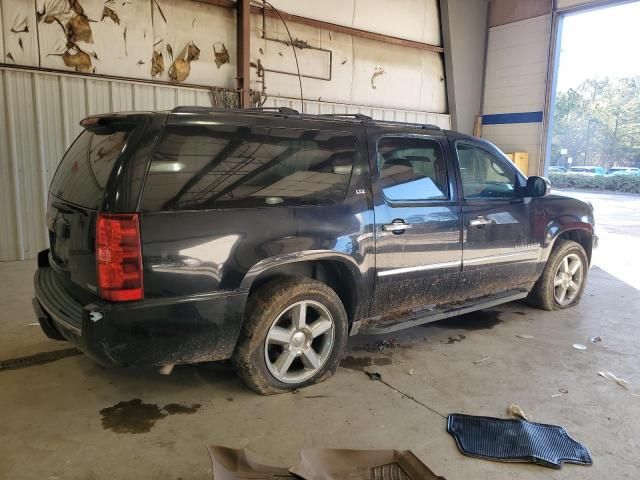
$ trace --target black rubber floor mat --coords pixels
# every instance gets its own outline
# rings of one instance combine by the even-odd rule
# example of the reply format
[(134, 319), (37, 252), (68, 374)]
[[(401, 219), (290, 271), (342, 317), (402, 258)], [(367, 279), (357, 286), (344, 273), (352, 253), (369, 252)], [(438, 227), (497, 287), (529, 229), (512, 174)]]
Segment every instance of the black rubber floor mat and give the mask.
[(549, 467), (560, 469), (562, 462), (589, 465), (593, 464), (587, 448), (572, 439), (562, 427), (529, 422), (522, 420), (515, 420), (457, 414), (448, 415), (447, 430), (455, 439), (462, 453), (469, 456), (491, 460), (507, 462), (530, 462)]

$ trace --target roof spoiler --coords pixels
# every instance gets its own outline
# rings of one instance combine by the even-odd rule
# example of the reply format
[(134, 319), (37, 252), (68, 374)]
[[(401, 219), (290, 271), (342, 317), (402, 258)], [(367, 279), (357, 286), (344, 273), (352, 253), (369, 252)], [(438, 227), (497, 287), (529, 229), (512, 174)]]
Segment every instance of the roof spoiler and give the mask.
[(119, 116), (107, 116), (101, 115), (99, 116), (91, 116), (85, 118), (79, 122), (80, 126), (96, 134), (108, 135), (119, 131), (128, 130), (136, 123), (130, 118)]

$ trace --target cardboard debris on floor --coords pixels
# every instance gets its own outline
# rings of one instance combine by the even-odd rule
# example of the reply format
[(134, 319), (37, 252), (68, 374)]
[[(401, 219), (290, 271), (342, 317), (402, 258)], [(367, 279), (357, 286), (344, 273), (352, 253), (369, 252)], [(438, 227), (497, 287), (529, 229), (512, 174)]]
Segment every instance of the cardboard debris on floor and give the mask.
[(305, 480), (336, 480), (340, 479), (359, 480), (379, 479), (384, 480), (404, 479), (413, 480), (444, 480), (444, 478), (435, 474), (426, 466), (410, 451), (382, 450), (349, 450), (327, 449), (303, 449), (300, 453), (302, 459), (301, 463), (289, 470)]
[(599, 375), (607, 379), (615, 382), (619, 385), (625, 388), (629, 388), (629, 384), (628, 381), (622, 378), (618, 377), (614, 374), (612, 372), (606, 371), (599, 371), (598, 374)]
[(533, 419), (530, 415), (525, 414), (521, 407), (516, 404), (511, 404), (507, 409), (507, 413), (512, 416), (521, 418), (525, 420), (530, 421)]
[(280, 478), (291, 478), (307, 480), (367, 480), (371, 479), (390, 480), (396, 479), (419, 480), (444, 480), (444, 478), (435, 474), (427, 467), (410, 451), (378, 450), (304, 449), (300, 451), (301, 462), (290, 468), (263, 465), (250, 459), (245, 450), (211, 445), (208, 449), (212, 462), (214, 480), (236, 480), (249, 478), (253, 480), (272, 480)]

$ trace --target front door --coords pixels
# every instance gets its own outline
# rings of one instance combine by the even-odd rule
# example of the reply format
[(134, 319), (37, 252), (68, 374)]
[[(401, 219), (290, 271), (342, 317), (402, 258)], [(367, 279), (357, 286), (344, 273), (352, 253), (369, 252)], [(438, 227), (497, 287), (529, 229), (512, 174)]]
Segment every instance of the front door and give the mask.
[(459, 302), (488, 296), (515, 289), (524, 289), (534, 279), (541, 252), (541, 239), (533, 239), (531, 208), (531, 199), (522, 197), (523, 180), (509, 162), (487, 144), (465, 140), (456, 140), (452, 146), (456, 153), (460, 171), (463, 221), (463, 267), (454, 301)]
[(369, 132), (370, 150), (376, 151), (377, 165), (371, 167), (375, 207), (376, 271), (376, 286), (371, 315), (378, 326), (393, 324), (412, 314), (447, 303), (456, 287), (461, 267), (461, 213), (454, 182), (453, 165), (443, 146), (444, 137), (416, 135), (376, 135)]

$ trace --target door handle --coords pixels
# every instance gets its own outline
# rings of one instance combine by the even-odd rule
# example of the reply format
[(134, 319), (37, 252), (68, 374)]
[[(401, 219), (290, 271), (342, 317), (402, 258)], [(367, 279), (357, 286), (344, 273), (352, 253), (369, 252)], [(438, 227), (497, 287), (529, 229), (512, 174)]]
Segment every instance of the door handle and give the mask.
[(479, 216), (474, 219), (469, 220), (469, 226), (475, 226), (480, 227), (488, 225), (494, 224), (497, 222), (493, 219), (489, 219), (483, 216)]
[(385, 231), (391, 231), (389, 232), (399, 233), (403, 232), (407, 229), (411, 229), (413, 225), (404, 223), (404, 221), (395, 221), (392, 223), (383, 225), (382, 229)]

